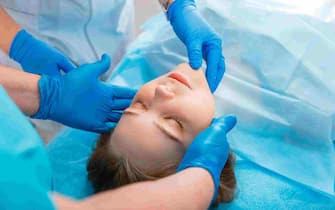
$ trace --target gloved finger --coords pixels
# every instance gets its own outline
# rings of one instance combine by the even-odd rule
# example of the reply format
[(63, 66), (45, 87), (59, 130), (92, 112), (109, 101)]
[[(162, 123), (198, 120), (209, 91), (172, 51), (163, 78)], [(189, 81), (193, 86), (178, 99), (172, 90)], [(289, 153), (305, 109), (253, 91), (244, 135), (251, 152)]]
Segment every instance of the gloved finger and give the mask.
[(109, 122), (114, 122), (114, 123), (119, 121), (122, 115), (122, 113), (117, 111), (111, 111), (108, 113), (107, 120)]
[(213, 120), (211, 126), (213, 126), (217, 128), (222, 129), (227, 133), (236, 125), (237, 121), (237, 119), (235, 115), (227, 115)]
[(217, 85), (213, 86), (212, 93), (214, 93), (219, 85), (220, 85), (221, 82), (225, 72), (225, 60), (223, 56), (221, 56), (221, 58), (219, 62), (218, 67), (216, 81), (217, 82), (213, 83)]
[(100, 76), (108, 70), (111, 64), (111, 62), (110, 58), (107, 54), (103, 54), (103, 55), (100, 61), (96, 62), (92, 64), (89, 64), (91, 68), (95, 69), (92, 71), (91, 72), (95, 78), (99, 78), (99, 76)]
[(202, 63), (202, 42), (199, 40), (193, 40), (195, 41), (191, 41), (189, 45), (187, 47), (188, 54), (190, 66), (194, 69), (198, 69), (201, 67)]
[(134, 97), (137, 91), (137, 90), (125, 87), (117, 86), (113, 86), (114, 88), (114, 97), (118, 98), (131, 99)]
[(208, 53), (207, 57), (206, 58), (207, 66), (206, 75), (207, 81), (209, 85), (211, 92), (215, 92), (214, 91), (218, 85), (217, 80), (218, 82), (218, 77), (220, 76), (218, 72), (219, 70), (219, 63), (221, 56), (221, 50), (217, 48), (212, 48)]
[(115, 122), (106, 122), (103, 127), (100, 128), (96, 131), (102, 133), (107, 133), (111, 131), (112, 129), (116, 127), (117, 123)]
[(129, 107), (132, 101), (133, 100), (127, 99), (115, 99), (113, 102), (112, 107), (111, 105), (112, 110), (123, 110)]
[(65, 73), (66, 73), (76, 68), (76, 67), (67, 57), (63, 56), (61, 59), (60, 63), (58, 64), (58, 68), (62, 69)]

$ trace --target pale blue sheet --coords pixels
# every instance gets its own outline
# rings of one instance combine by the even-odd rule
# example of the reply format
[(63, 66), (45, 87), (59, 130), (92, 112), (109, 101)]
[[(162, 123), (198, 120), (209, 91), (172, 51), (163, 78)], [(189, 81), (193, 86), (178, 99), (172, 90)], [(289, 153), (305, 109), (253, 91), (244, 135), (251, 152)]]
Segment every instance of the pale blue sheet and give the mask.
[(221, 204), (218, 209), (222, 210), (225, 209), (256, 209), (265, 210), (289, 209), (296, 210), (300, 209), (309, 210), (319, 210), (334, 209), (335, 205), (335, 197), (308, 189), (307, 187), (292, 181), (286, 178), (274, 173), (251, 162), (244, 159), (238, 159), (236, 166), (236, 170), (239, 189), (236, 199), (231, 204)]
[[(209, 0), (198, 2), (202, 12), (223, 38), (223, 50), (227, 63), (227, 71), (221, 86), (215, 94), (217, 115), (233, 113), (239, 117), (239, 124), (229, 135), (230, 144), (239, 157), (236, 167), (240, 192), (233, 204), (223, 205), (220, 208), (237, 209), (335, 209), (334, 193), (335, 157), (333, 140), (335, 139), (335, 70), (335, 31), (333, 13), (335, 5), (320, 1), (313, 3), (313, 8), (306, 8), (301, 1), (294, 1), (294, 7), (287, 1), (280, 3), (275, 0), (264, 1), (258, 0)], [(167, 72), (183, 61), (187, 61), (185, 48), (175, 36), (163, 13), (149, 20), (144, 27), (144, 31), (129, 48), (126, 55), (117, 67), (109, 82), (132, 87), (139, 87), (147, 81)], [(87, 181), (86, 174), (86, 163), (96, 137), (91, 133), (70, 129), (60, 134), (49, 146), (54, 173), (54, 189), (77, 198), (82, 198), (92, 193), (92, 189)], [(69, 152), (62, 148), (69, 148), (68, 143), (77, 151)]]

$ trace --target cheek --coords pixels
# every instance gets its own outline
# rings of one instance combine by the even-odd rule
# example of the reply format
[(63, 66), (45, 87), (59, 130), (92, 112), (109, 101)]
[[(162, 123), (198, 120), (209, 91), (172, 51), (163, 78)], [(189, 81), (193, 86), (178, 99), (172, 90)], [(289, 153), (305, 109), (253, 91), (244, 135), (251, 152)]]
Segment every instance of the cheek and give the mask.
[(187, 113), (187, 117), (189, 122), (186, 129), (185, 130), (185, 140), (186, 138), (188, 144), (202, 131), (209, 126), (214, 116), (214, 107), (215, 109), (214, 103), (214, 99), (212, 95), (197, 93), (198, 94), (193, 94), (187, 97), (185, 97), (180, 107), (184, 107), (183, 110), (184, 113)]
[(186, 108), (187, 106), (187, 112), (191, 120), (191, 125), (198, 128), (204, 128), (208, 126), (214, 116), (214, 111), (215, 107), (214, 103), (214, 99), (212, 95), (205, 94), (201, 92), (194, 94), (185, 97), (183, 104), (187, 104)]
[(150, 144), (139, 144), (136, 150), (137, 155), (133, 155), (130, 159), (134, 160), (135, 164), (145, 169), (150, 171), (150, 170), (154, 171), (158, 170), (163, 166), (173, 163), (179, 162), (183, 156), (183, 152), (178, 145), (170, 144), (165, 144), (156, 140)]

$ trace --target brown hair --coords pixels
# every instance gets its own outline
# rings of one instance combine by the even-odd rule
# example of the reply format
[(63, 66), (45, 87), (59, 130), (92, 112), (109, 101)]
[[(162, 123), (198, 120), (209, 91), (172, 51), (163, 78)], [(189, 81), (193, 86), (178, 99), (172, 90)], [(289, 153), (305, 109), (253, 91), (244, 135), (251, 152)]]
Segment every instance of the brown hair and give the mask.
[[(174, 174), (178, 164), (169, 165), (153, 173), (148, 174), (134, 165), (128, 158), (123, 158), (117, 157), (109, 150), (107, 146), (110, 139), (110, 134), (103, 134), (98, 141), (97, 145), (87, 165), (88, 179), (92, 182), (95, 192), (99, 192), (120, 187), (121, 186), (141, 181), (146, 181), (155, 180)], [(229, 202), (234, 199), (236, 187), (236, 179), (234, 169), (235, 158), (231, 151), (220, 177), (220, 184), (217, 199), (215, 204), (222, 202)]]

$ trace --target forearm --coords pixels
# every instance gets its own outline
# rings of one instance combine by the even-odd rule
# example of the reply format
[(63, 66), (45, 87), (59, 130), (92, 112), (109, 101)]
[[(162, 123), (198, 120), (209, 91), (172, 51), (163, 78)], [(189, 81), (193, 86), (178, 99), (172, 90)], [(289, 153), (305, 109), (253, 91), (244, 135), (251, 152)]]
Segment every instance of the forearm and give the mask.
[[(98, 194), (80, 202), (78, 205), (83, 209), (97, 210), (118, 209), (144, 209), (148, 210), (153, 209), (207, 209), (213, 196), (214, 185), (210, 174), (206, 170), (199, 168), (190, 168), (181, 172), (157, 181), (138, 183), (120, 188), (119, 189)], [(62, 199), (56, 199), (55, 201), (60, 210), (66, 210), (68, 206), (72, 206), (71, 201)]]
[(0, 5), (0, 32), (1, 36), (0, 41), (0, 49), (1, 49), (6, 53), (8, 54), (10, 49), (11, 44), (17, 33), (22, 29), (20, 25), (14, 21)]
[(39, 75), (32, 74), (21, 71), (8, 67), (0, 65), (0, 83), (6, 90), (9, 95), (21, 110), (21, 111), (27, 115), (31, 115), (35, 114), (38, 110), (40, 101), (40, 96), (38, 84), (40, 77)]

